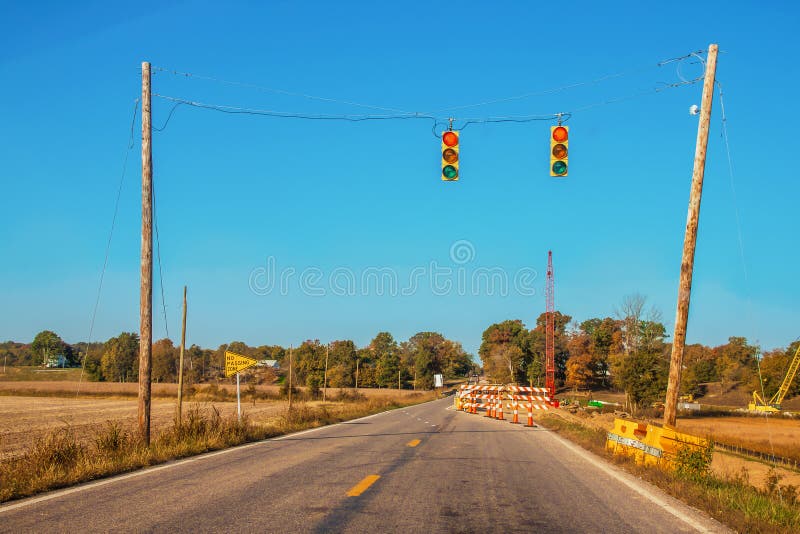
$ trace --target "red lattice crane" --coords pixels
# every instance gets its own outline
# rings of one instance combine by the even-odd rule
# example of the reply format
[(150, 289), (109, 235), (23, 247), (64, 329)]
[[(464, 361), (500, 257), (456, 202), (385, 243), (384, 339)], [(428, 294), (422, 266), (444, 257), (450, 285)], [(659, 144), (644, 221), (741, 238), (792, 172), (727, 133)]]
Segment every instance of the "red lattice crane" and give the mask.
[(546, 300), (546, 349), (545, 353), (546, 387), (551, 402), (555, 402), (555, 371), (554, 348), (554, 282), (552, 258), (552, 251), (548, 251), (548, 261), (545, 292)]

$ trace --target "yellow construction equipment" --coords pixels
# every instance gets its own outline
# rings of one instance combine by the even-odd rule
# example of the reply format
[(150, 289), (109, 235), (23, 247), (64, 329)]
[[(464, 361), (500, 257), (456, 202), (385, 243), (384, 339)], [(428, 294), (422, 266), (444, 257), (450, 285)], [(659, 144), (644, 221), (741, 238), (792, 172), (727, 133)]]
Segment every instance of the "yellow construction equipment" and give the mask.
[(799, 345), (790, 363), (789, 367), (781, 385), (777, 392), (772, 396), (769, 402), (765, 402), (758, 392), (754, 390), (752, 400), (748, 405), (748, 410), (763, 413), (776, 413), (781, 411), (781, 404), (789, 389), (800, 365), (800, 347)]

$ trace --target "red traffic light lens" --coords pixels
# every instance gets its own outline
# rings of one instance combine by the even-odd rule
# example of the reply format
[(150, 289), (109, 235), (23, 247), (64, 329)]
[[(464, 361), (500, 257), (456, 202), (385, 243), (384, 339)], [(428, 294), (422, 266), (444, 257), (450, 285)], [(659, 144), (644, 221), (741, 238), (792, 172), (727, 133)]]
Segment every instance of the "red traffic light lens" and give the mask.
[(552, 135), (553, 140), (559, 143), (562, 143), (568, 139), (568, 133), (566, 127), (558, 126), (553, 130)]
[(567, 154), (567, 149), (565, 145), (560, 143), (553, 146), (552, 153), (553, 157), (558, 159), (562, 159), (566, 158)]
[(450, 163), (455, 163), (458, 159), (458, 154), (453, 148), (448, 148), (443, 151), (442, 157), (445, 162)]
[(443, 133), (442, 137), (442, 141), (447, 147), (452, 147), (458, 144), (458, 135), (452, 131), (448, 131)]

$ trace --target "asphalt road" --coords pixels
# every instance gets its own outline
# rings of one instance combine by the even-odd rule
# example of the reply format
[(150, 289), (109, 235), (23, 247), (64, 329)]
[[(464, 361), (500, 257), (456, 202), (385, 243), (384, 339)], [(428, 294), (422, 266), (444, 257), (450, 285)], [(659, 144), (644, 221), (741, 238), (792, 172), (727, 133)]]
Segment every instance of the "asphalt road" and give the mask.
[(529, 428), (454, 411), (450, 398), (362, 419), (196, 457), (0, 506), (0, 532), (83, 532), (90, 531), (163, 532), (571, 532), (725, 532), (724, 526), (542, 428)]

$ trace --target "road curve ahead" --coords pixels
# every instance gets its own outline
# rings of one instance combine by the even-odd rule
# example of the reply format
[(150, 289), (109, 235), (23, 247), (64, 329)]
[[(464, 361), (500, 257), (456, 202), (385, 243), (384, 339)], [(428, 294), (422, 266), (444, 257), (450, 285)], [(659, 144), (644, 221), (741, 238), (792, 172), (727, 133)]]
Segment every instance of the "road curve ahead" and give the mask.
[(449, 398), (361, 419), (204, 455), (0, 506), (0, 532), (56, 532), (110, 531), (161, 532), (561, 532), (725, 532), (724, 526), (611, 466), (548, 431), (453, 411)]

